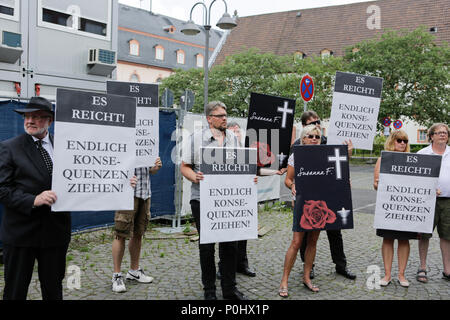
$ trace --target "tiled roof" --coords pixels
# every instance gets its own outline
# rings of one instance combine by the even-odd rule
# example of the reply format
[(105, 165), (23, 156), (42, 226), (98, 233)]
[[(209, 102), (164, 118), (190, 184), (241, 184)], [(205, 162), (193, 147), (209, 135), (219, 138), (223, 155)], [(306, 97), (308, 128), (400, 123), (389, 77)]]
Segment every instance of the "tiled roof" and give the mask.
[[(201, 32), (195, 36), (187, 36), (180, 32), (183, 26), (184, 21), (150, 12), (146, 10), (119, 4), (119, 21), (118, 44), (118, 59), (123, 61), (159, 67), (172, 69), (176, 67), (185, 69), (196, 67), (196, 55), (200, 54), (204, 55), (205, 37), (203, 27), (199, 26)], [(222, 35), (221, 31), (215, 29), (211, 29), (210, 34), (210, 48), (214, 49), (219, 42)], [(140, 48), (140, 56), (134, 56), (129, 54), (129, 41), (133, 39), (138, 40)], [(154, 47), (157, 45), (162, 45), (165, 51), (164, 56), (164, 61), (155, 59), (155, 52)], [(186, 62), (183, 66), (176, 63), (176, 56), (175, 52), (180, 49), (185, 52)], [(163, 30), (169, 26), (174, 26), (175, 30), (173, 33)], [(214, 52), (210, 49), (210, 55)]]
[[(291, 54), (300, 51), (309, 56), (314, 54), (319, 55), (322, 49), (330, 49), (335, 55), (342, 56), (345, 48), (363, 40), (373, 38), (388, 29), (396, 30), (401, 29), (413, 30), (422, 25), (428, 28), (437, 27), (437, 42), (444, 41), (450, 42), (450, 0), (379, 0), (345, 5), (306, 9), (243, 17), (238, 18), (238, 26), (232, 30), (215, 63), (219, 64), (223, 62), (226, 56), (254, 47), (258, 48), (263, 52), (270, 52), (280, 55)], [(371, 4), (380, 7), (381, 17), (381, 30), (374, 29), (370, 30), (367, 26), (367, 22), (373, 14), (373, 11), (366, 12)]]

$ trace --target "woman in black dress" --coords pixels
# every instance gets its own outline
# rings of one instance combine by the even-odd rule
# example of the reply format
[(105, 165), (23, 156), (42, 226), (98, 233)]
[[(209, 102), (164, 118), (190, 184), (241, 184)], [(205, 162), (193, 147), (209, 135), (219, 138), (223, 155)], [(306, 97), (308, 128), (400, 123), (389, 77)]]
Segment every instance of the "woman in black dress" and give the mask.
[[(410, 250), (409, 239), (417, 239), (417, 233), (413, 232), (397, 231), (393, 230), (377, 229), (376, 234), (383, 238), (382, 249), (382, 255), (385, 271), (385, 275), (379, 282), (381, 286), (386, 286), (390, 284), (392, 279), (391, 275), (394, 252), (394, 241), (398, 240), (398, 246), (397, 251), (399, 272), (398, 273), (398, 282), (403, 287), (409, 287), (409, 283), (405, 276), (405, 271), (408, 261)], [(396, 131), (392, 132), (386, 141), (384, 146), (386, 151), (405, 152), (410, 152), (410, 147), (407, 133), (401, 129)], [(378, 185), (380, 170), (381, 158), (379, 158), (375, 166), (374, 173), (374, 187), (376, 191), (378, 189)]]
[[(279, 289), (279, 295), (284, 298), (288, 296), (288, 278), (294, 264), (305, 233), (301, 231), (299, 223), (300, 223), (299, 211), (294, 210), (293, 219), (293, 237), (290, 245), (286, 253), (285, 258), (282, 278)], [(319, 288), (311, 283), (310, 274), (315, 258), (317, 242), (320, 234), (320, 230), (315, 230), (308, 233), (308, 242), (305, 255), (305, 259), (303, 281), (303, 285), (312, 292), (318, 292)], [(314, 125), (309, 125), (303, 128), (300, 139), (302, 145), (320, 145), (321, 137), (321, 131)], [(293, 197), (298, 197), (295, 187), (294, 170), (294, 154), (292, 153), (288, 161), (287, 176), (286, 174), (285, 185), (291, 190)]]

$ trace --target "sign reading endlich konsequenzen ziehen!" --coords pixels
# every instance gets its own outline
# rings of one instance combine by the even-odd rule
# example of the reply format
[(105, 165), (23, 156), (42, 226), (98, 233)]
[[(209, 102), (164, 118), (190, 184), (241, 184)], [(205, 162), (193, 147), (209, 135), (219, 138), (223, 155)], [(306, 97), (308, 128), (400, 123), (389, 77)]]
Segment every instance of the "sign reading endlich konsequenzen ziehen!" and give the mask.
[(369, 150), (373, 150), (373, 140), (376, 134), (376, 129), (381, 99), (383, 79), (382, 78), (342, 72), (336, 72), (335, 86), (332, 103), (332, 107), (328, 131), (328, 137), (327, 144), (341, 144), (346, 140), (351, 140), (355, 148)]
[(436, 191), (439, 176), (442, 157), (437, 155), (426, 155), (398, 152), (389, 152), (383, 151), (382, 153), (374, 222), (374, 228), (425, 233), (432, 233), (436, 198)]
[(256, 162), (256, 149), (250, 148), (207, 148), (200, 148), (201, 159), (200, 170), (204, 175), (204, 179), (200, 183), (200, 243), (206, 243), (225, 242), (252, 239), (258, 239), (257, 187), (254, 181), (257, 169)]
[(52, 207), (52, 211), (92, 211), (115, 210), (132, 210), (134, 189), (130, 186), (130, 178), (134, 175), (135, 151), (136, 98), (88, 92), (84, 92), (62, 89), (57, 89), (55, 125), (54, 162), (52, 181), (52, 188), (57, 196), (57, 200)]
[(107, 93), (112, 94), (133, 97), (137, 100), (136, 119), (136, 168), (141, 167), (148, 167), (153, 166), (159, 154), (159, 113), (158, 84), (152, 84), (113, 81), (107, 81)]

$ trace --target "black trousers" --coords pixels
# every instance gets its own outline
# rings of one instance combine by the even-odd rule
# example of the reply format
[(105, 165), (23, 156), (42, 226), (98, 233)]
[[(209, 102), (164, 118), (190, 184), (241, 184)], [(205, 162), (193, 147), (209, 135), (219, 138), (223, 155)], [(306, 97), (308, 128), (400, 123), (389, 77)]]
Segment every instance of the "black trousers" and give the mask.
[[(242, 271), (248, 268), (247, 246), (247, 240), (239, 240), (241, 241), (237, 241), (237, 257), (236, 264), (237, 262), (236, 269), (238, 271)], [(218, 264), (221, 274), (222, 272), (221, 263), (220, 259)]]
[(3, 295), (3, 300), (26, 300), (29, 286), (32, 276), (35, 260), (38, 260), (38, 275), (41, 287), (41, 291), (43, 300), (63, 300), (63, 290), (62, 283), (65, 275), (66, 263), (66, 256), (68, 245), (49, 248), (21, 247), (16, 247), (4, 244), (3, 248), (4, 260), (4, 271), (5, 285)]
[[(331, 254), (333, 263), (336, 265), (336, 269), (343, 270), (345, 269), (347, 264), (346, 257), (344, 251), (342, 235), (341, 230), (328, 230), (326, 231), (330, 247)], [(304, 263), (304, 259), (307, 243), (307, 235), (303, 239), (300, 249), (301, 258)]]
[[(230, 294), (236, 289), (236, 280), (235, 282), (236, 273), (237, 241), (231, 242), (223, 242), (219, 243), (219, 256), (221, 263), (221, 273), (222, 271), (221, 284), (223, 296)], [(205, 291), (216, 291), (215, 281), (216, 283), (215, 250), (215, 243), (207, 244), (199, 244), (200, 263), (202, 275), (202, 283)], [(200, 235), (200, 202), (196, 200), (191, 200), (190, 202), (197, 229)]]

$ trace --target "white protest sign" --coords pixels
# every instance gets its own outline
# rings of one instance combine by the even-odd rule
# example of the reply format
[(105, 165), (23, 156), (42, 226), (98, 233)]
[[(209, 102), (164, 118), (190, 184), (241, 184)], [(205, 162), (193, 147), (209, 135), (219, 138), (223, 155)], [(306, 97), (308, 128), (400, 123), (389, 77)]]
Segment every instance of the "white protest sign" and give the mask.
[(96, 211), (119, 210), (132, 210), (134, 205), (133, 200), (134, 191), (130, 184), (130, 179), (134, 174), (135, 152), (135, 140), (136, 102), (135, 98), (87, 92), (80, 92), (62, 89), (57, 89), (57, 95), (55, 121), (54, 163), (52, 181), (52, 190), (57, 194), (57, 200), (52, 207), (52, 211)]
[(436, 190), (439, 176), (441, 161), (441, 156), (433, 155), (426, 155), (397, 152), (387, 152), (383, 151), (382, 153), (374, 222), (374, 228), (381, 229), (427, 233), (432, 233), (436, 198)]
[(124, 96), (135, 97), (137, 103), (136, 116), (136, 135), (135, 139), (136, 147), (136, 162), (135, 167), (148, 167), (153, 166), (159, 154), (159, 113), (158, 84), (137, 83), (114, 81), (107, 81), (107, 93)]
[(240, 148), (200, 148), (202, 159), (200, 170), (204, 175), (204, 180), (200, 182), (200, 244), (208, 243), (225, 242), (252, 239), (258, 239), (257, 187), (254, 181), (256, 174), (256, 149)]
[(332, 103), (332, 107), (328, 131), (328, 137), (327, 144), (331, 145), (340, 144), (347, 140), (351, 139), (355, 149), (373, 150), (373, 140), (376, 134), (376, 127), (381, 99), (382, 85), (383, 79), (378, 77), (373, 77), (350, 73), (336, 72), (335, 88)]

